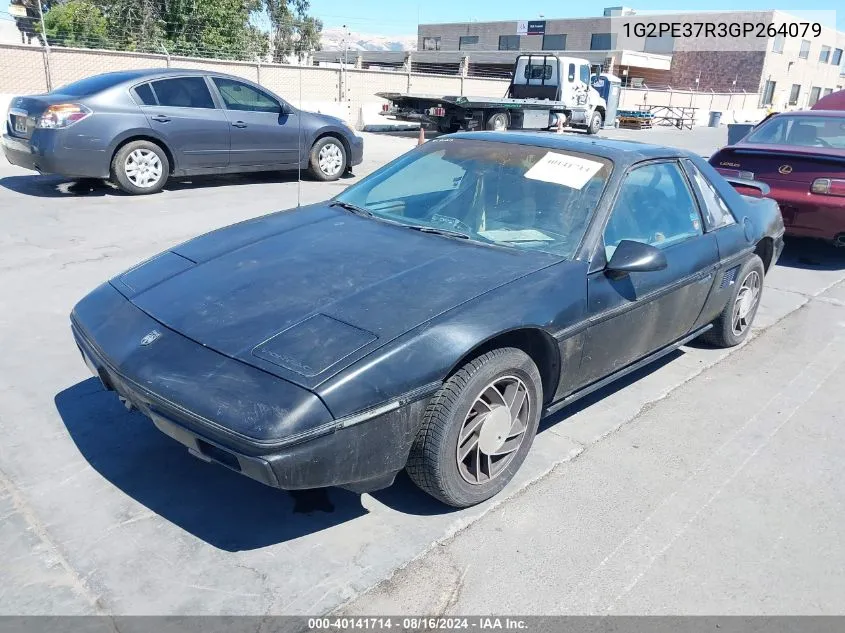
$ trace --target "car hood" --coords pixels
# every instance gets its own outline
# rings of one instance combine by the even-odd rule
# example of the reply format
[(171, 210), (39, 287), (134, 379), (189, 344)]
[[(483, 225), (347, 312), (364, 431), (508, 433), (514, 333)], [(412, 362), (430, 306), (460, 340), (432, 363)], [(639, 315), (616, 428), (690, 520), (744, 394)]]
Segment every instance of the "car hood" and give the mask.
[(164, 325), (216, 351), (250, 363), (309, 389), (383, 344), (438, 315), (491, 290), (557, 261), (552, 255), (480, 245), (418, 231), (360, 216), (323, 204), (260, 218), (213, 232), (172, 249), (112, 280), (112, 284), (137, 306)]

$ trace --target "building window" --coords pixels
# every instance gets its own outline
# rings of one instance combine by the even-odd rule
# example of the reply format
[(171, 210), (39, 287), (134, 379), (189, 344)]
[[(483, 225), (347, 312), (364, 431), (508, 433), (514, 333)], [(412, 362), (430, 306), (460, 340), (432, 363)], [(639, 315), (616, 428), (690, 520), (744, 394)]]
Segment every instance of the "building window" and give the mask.
[(613, 39), (611, 33), (596, 33), (591, 35), (591, 39), (590, 50), (612, 50), (613, 46)]
[(648, 53), (665, 54), (672, 54), (674, 51), (674, 37), (670, 36), (647, 37), (645, 40), (643, 50)]
[(520, 35), (506, 35), (499, 37), (499, 43), (498, 50), (520, 50)]
[(423, 50), (441, 50), (441, 37), (423, 37)]
[(459, 50), (463, 50), (471, 46), (479, 44), (479, 36), (459, 36)]
[(561, 51), (566, 50), (566, 34), (547, 34), (543, 36), (542, 49), (545, 50), (552, 50)]
[(785, 36), (781, 34), (773, 37), (772, 48), (772, 52), (780, 54), (783, 53), (785, 41)]
[(761, 106), (772, 105), (776, 82), (769, 80), (767, 80), (765, 84), (764, 90), (762, 95)]
[(800, 59), (808, 59), (810, 50), (811, 42), (808, 40), (802, 40), (801, 42), (799, 56)]
[(822, 96), (825, 97), (832, 93), (834, 89), (830, 88), (826, 88), (823, 92)]
[(831, 49), (829, 46), (822, 46), (820, 51), (819, 62), (822, 63), (828, 63), (830, 57)]
[(793, 84), (792, 86), (788, 103), (790, 105), (796, 105), (800, 96), (800, 90), (801, 88), (800, 84)]
[(833, 55), (831, 60), (831, 64), (835, 66), (839, 66), (842, 60), (843, 53), (843, 49), (838, 48), (833, 50)]
[(812, 87), (809, 98), (808, 107), (812, 107), (820, 98), (821, 88), (819, 87)]

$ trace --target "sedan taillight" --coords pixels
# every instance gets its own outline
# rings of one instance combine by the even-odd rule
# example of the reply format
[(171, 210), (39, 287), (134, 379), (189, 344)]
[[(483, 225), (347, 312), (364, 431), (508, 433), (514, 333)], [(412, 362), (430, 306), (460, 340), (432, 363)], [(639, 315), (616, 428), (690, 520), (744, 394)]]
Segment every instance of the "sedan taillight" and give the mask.
[(811, 192), (824, 195), (841, 196), (845, 196), (845, 179), (819, 178), (814, 180), (811, 186)]
[(37, 128), (54, 129), (65, 128), (86, 118), (93, 112), (84, 105), (76, 104), (55, 104), (48, 107), (46, 111), (37, 119)]
[(741, 178), (747, 180), (754, 180), (755, 176), (754, 172), (732, 169), (728, 169), (719, 167), (715, 169), (722, 175), (737, 178)]

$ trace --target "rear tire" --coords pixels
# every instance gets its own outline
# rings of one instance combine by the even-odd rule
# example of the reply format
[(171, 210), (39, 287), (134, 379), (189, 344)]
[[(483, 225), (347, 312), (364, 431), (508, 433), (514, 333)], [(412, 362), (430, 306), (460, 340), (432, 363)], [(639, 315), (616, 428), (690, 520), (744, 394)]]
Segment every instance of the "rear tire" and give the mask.
[(586, 130), (588, 134), (593, 135), (598, 133), (602, 128), (604, 122), (604, 118), (600, 112), (594, 112), (591, 117), (589, 124)]
[(509, 119), (507, 112), (495, 112), (488, 117), (485, 125), (485, 129), (491, 131), (505, 131), (508, 129)]
[(501, 348), (490, 351), (468, 362), (445, 382), (428, 404), (420, 430), (412, 446), (406, 468), (410, 477), (421, 489), (446, 504), (456, 507), (469, 507), (492, 497), (504, 488), (522, 464), (537, 432), (543, 402), (541, 377), (535, 364), (524, 351), (513, 348)]
[(327, 136), (318, 140), (311, 149), (309, 163), (309, 172), (319, 181), (334, 181), (338, 179), (347, 171), (348, 163), (347, 154), (343, 144), (337, 137)]
[(155, 193), (161, 190), (167, 182), (170, 171), (170, 164), (166, 153), (162, 147), (155, 143), (145, 140), (138, 140), (127, 143), (116, 152), (111, 163), (111, 178), (123, 192), (133, 195), (145, 195)]
[(765, 273), (762, 260), (755, 254), (742, 266), (737, 274), (732, 291), (724, 309), (713, 323), (713, 327), (702, 335), (703, 340), (717, 347), (726, 348), (733, 347), (740, 344), (748, 337), (761, 300)]

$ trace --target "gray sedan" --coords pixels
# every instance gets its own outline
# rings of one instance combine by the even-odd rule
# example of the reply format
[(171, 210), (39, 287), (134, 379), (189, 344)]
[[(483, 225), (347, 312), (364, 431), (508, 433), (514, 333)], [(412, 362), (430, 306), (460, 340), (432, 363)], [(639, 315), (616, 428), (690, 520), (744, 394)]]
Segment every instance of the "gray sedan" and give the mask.
[(217, 73), (175, 69), (156, 69), (106, 73), (72, 83), (42, 95), (13, 98), (10, 106), (3, 141), (4, 154), (12, 164), (43, 173), (79, 178), (109, 179), (129, 194), (147, 194), (159, 191), (170, 176), (180, 176), (294, 169), (307, 169), (317, 180), (335, 180), (363, 160), (363, 140), (339, 118), (299, 110), (268, 90), (244, 79)]

